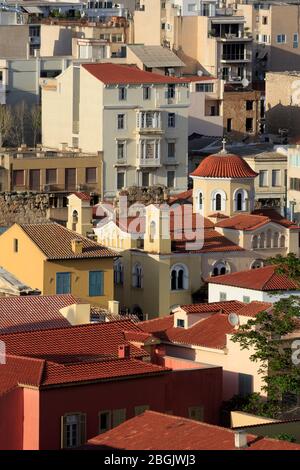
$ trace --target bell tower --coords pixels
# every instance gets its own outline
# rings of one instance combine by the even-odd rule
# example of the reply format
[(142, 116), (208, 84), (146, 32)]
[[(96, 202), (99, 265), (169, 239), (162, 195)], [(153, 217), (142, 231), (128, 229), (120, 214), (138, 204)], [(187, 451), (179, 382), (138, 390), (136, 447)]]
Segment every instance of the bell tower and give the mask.
[(166, 204), (156, 205), (152, 204), (146, 207), (146, 222), (144, 240), (144, 250), (146, 251), (163, 254), (169, 254), (171, 251), (170, 224), (170, 213), (169, 206)]
[(86, 236), (88, 231), (89, 233), (92, 229), (92, 208), (90, 204), (90, 198), (88, 194), (82, 193), (74, 193), (68, 196), (68, 213), (67, 228), (80, 234)]

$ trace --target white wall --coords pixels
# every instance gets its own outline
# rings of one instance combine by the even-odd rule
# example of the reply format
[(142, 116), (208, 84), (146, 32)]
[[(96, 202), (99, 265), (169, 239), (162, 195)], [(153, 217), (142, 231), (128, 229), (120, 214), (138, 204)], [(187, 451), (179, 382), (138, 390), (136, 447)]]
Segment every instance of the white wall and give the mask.
[(286, 291), (281, 294), (272, 295), (272, 293), (268, 292), (250, 289), (235, 287), (224, 285), (219, 284), (209, 283), (209, 303), (214, 302), (220, 302), (220, 293), (226, 293), (226, 300), (231, 300), (244, 301), (244, 297), (246, 296), (250, 298), (250, 301), (260, 301), (274, 303), (278, 301), (282, 298), (286, 298), (292, 295), (300, 296), (300, 291)]

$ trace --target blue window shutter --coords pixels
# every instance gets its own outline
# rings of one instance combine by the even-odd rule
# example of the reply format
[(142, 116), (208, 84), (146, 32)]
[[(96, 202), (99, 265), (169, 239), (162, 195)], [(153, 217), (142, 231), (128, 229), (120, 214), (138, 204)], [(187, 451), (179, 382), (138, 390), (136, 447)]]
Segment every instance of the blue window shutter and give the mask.
[(71, 293), (71, 274), (69, 273), (56, 273), (56, 294), (66, 294)]
[(104, 272), (100, 271), (90, 271), (89, 274), (89, 296), (100, 296), (104, 295)]

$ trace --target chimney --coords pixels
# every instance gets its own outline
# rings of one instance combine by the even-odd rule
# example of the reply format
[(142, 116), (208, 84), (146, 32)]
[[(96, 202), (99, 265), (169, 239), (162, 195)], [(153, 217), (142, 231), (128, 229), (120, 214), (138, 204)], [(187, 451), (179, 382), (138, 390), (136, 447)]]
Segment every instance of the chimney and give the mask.
[(119, 315), (119, 302), (114, 300), (109, 300), (108, 303), (108, 309), (111, 314), (115, 315)]
[(245, 431), (243, 430), (237, 430), (234, 432), (235, 444), (235, 448), (238, 449), (242, 449), (247, 447), (248, 446), (247, 439), (247, 435)]
[(71, 242), (71, 248), (73, 253), (77, 255), (82, 254), (83, 248), (83, 243), (81, 239), (72, 239)]
[(130, 345), (119, 345), (118, 348), (118, 356), (119, 358), (123, 358), (128, 359), (130, 356)]

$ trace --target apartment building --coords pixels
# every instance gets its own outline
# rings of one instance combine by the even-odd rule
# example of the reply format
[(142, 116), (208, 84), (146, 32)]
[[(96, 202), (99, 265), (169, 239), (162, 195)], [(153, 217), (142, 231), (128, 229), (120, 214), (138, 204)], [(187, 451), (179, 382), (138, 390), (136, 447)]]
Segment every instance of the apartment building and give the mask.
[(300, 148), (299, 144), (294, 146), (290, 146), (287, 150), (288, 165), (287, 172), (288, 180), (287, 203), (289, 216), (291, 220), (295, 220), (299, 225), (300, 221)]
[(255, 2), (248, 4), (241, 2), (233, 2), (228, 0), (227, 4), (234, 4), (235, 14), (239, 16), (243, 15), (246, 21), (245, 27), (253, 34), (253, 74), (254, 80), (263, 80), (267, 71), (292, 71), (299, 69), (299, 55), (300, 51), (299, 44), (300, 24), (299, 20), (300, 8), (299, 4), (276, 2)]
[(300, 101), (300, 72), (294, 71), (286, 71), (282, 72), (267, 72), (265, 81), (266, 87), (265, 97), (266, 105), (265, 117), (266, 121), (266, 131), (267, 133), (276, 135), (284, 133), (291, 138), (298, 138), (300, 135), (300, 109), (299, 105)]
[(187, 185), (187, 147), (188, 125), (189, 91), (188, 80), (156, 74), (139, 70), (134, 67), (105, 63), (103, 64), (85, 64), (79, 67), (70, 67), (55, 79), (45, 80), (42, 86), (42, 142), (47, 148), (58, 149), (63, 142), (67, 148), (78, 148), (87, 153), (103, 152), (103, 197), (114, 197), (117, 191), (133, 185), (146, 187), (156, 184), (167, 186), (171, 192), (179, 192), (185, 190)]
[(224, 133), (230, 139), (234, 141), (242, 141), (247, 137), (255, 139), (261, 129), (262, 97), (261, 92), (251, 89), (251, 87), (245, 88), (233, 88), (225, 90), (223, 97), (223, 111)]

